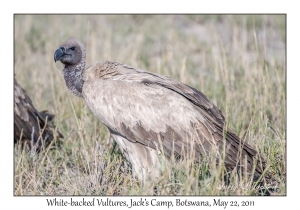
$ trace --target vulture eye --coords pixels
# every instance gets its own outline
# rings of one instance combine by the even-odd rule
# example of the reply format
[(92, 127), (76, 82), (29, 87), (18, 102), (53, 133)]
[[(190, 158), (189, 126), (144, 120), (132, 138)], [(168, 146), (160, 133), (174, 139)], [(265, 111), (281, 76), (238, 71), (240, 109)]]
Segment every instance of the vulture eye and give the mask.
[(75, 50), (75, 47), (73, 47), (69, 48), (73, 51)]

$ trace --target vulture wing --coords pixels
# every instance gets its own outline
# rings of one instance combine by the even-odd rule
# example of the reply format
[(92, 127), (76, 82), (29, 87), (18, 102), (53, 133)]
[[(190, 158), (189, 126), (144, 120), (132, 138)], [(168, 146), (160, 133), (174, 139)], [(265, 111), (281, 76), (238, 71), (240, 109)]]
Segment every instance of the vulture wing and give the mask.
[[(247, 167), (248, 171), (252, 170), (254, 158), (257, 152), (246, 143), (241, 141), (231, 130), (224, 131), (224, 117), (219, 109), (209, 101), (205, 95), (199, 91), (184, 84), (166, 77), (113, 62), (105, 62), (96, 64), (86, 69), (84, 73), (83, 97), (85, 98), (86, 103), (92, 111), (110, 130), (115, 135), (121, 136), (131, 142), (139, 144), (155, 149), (159, 148), (167, 156), (171, 156), (174, 152), (176, 157), (181, 157), (189, 153), (194, 149), (196, 159), (216, 148), (219, 151), (226, 147), (225, 166), (232, 169), (237, 166), (243, 167), (245, 160), (248, 164)], [(261, 173), (262, 169), (258, 165), (256, 171)]]
[[(38, 150), (40, 150), (42, 146), (46, 146), (53, 140), (54, 136), (53, 131), (54, 133), (54, 129), (50, 122), (55, 116), (47, 113), (47, 111), (37, 111), (33, 105), (31, 100), (25, 91), (18, 83), (14, 78), (14, 143), (19, 142), (23, 145), (24, 141), (30, 148), (33, 146)], [(58, 131), (58, 137), (63, 138), (63, 137)]]

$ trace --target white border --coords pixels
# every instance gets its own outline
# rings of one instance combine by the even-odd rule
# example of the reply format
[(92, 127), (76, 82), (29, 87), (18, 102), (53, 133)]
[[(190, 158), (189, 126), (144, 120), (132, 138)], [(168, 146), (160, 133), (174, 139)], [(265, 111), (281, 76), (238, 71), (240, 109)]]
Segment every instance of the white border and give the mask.
[[(38, 4), (34, 1), (28, 0), (26, 1), (10, 1), (7, 3), (2, 2), (0, 23), (1, 29), (0, 37), (1, 47), (0, 51), (1, 55), (1, 107), (0, 111), (1, 121), (0, 127), (1, 131), (1, 148), (0, 157), (1, 173), (0, 202), (1, 208), (7, 209), (13, 207), (36, 209), (47, 208), (46, 199), (51, 197), (13, 197), (13, 131), (13, 40), (13, 14), (16, 13), (155, 13), (254, 13), (287, 13), (287, 73), (288, 91), (287, 95), (288, 107), (287, 115), (288, 123), (287, 136), (288, 162), (287, 197), (281, 197), (262, 198), (258, 197), (216, 197), (228, 201), (254, 200), (256, 208), (265, 207), (275, 209), (282, 209), (290, 205), (297, 208), (299, 199), (298, 192), (298, 175), (299, 171), (298, 154), (300, 140), (298, 136), (299, 125), (300, 95), (299, 64), (298, 62), (300, 57), (299, 52), (300, 47), (299, 42), (300, 36), (299, 31), (299, 13), (297, 5), (286, 1), (260, 1), (254, 0), (246, 2), (247, 1), (192, 1), (188, 0), (182, 1), (159, 1), (155, 0), (147, 1), (107, 1), (103, 2), (97, 1), (61, 1), (54, 0), (46, 1), (42, 1)], [(131, 197), (109, 197), (115, 200), (125, 200), (129, 201)], [(160, 200), (174, 200), (178, 197), (159, 197)], [(214, 197), (200, 197), (201, 200), (212, 200)], [(198, 197), (185, 197), (182, 199), (196, 200)], [(71, 197), (58, 197), (59, 199), (63, 198), (69, 200)], [(74, 199), (80, 200), (81, 196)], [(134, 197), (135, 200), (141, 197)], [(146, 197), (148, 200), (152, 197)]]

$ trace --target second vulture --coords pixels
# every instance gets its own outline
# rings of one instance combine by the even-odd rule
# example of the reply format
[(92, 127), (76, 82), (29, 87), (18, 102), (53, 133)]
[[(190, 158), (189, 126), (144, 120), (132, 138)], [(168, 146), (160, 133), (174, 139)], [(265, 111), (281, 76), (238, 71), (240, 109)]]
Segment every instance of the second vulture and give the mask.
[(69, 90), (77, 96), (82, 97), (95, 116), (108, 128), (111, 134), (125, 156), (132, 164), (134, 175), (140, 179), (145, 181), (153, 177), (159, 176), (162, 170), (160, 163), (160, 157), (163, 153), (165, 157), (169, 158), (173, 155), (177, 158), (187, 158), (193, 151), (195, 162), (205, 155), (211, 155), (212, 150), (217, 151), (216, 160), (220, 160), (225, 147), (225, 167), (230, 170), (237, 167), (250, 172), (254, 170), (256, 175), (262, 174), (263, 168), (263, 161), (252, 147), (241, 139), (230, 130), (224, 130), (225, 120), (220, 110), (201, 92), (187, 85), (170, 78), (115, 62), (104, 62), (94, 64), (85, 69), (86, 56), (85, 47), (79, 40), (72, 38), (62, 43), (53, 56), (55, 61), (61, 61), (64, 65), (64, 79)]
[(46, 148), (55, 137), (59, 138), (63, 138), (63, 136), (60, 132), (56, 130), (52, 122), (54, 115), (50, 114), (46, 111), (38, 111), (34, 106), (30, 98), (27, 94), (25, 90), (21, 87), (14, 77), (14, 144), (18, 143), (22, 146), (26, 145), (30, 149), (37, 151), (41, 151), (41, 149)]

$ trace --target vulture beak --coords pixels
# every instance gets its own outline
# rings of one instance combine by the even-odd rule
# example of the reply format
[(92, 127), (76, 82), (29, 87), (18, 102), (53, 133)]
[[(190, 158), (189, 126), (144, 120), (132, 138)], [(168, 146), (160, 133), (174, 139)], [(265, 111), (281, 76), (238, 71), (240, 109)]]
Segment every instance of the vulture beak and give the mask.
[(64, 47), (61, 47), (55, 51), (54, 56), (54, 60), (55, 62), (59, 60), (64, 56), (66, 51)]

